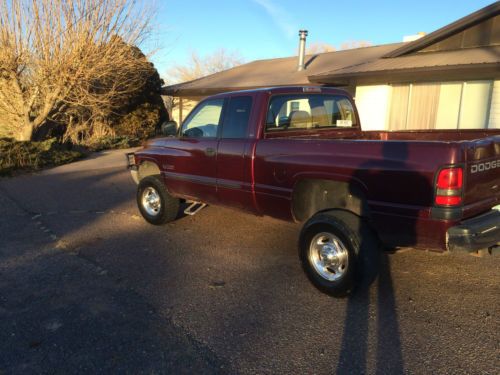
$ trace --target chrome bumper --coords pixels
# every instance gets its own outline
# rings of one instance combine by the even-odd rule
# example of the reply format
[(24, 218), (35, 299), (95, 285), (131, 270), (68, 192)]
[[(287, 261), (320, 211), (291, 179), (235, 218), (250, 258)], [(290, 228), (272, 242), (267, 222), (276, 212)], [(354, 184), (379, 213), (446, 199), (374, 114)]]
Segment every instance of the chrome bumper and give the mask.
[(463, 221), (459, 225), (449, 228), (447, 233), (448, 243), (448, 250), (453, 251), (465, 251), (469, 252), (492, 247), (500, 244), (500, 211), (493, 209), (486, 213)]

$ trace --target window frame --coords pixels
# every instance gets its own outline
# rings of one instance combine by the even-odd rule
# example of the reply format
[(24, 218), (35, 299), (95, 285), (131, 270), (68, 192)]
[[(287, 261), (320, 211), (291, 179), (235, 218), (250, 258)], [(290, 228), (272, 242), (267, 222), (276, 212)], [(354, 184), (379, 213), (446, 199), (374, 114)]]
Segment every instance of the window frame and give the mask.
[[(227, 98), (207, 98), (197, 104), (189, 114), (183, 122), (180, 128), (179, 138), (184, 139), (218, 139), (220, 135), (223, 121), (225, 113), (227, 106)], [(220, 114), (219, 121), (216, 125), (217, 129), (215, 136), (207, 137), (201, 137), (187, 136), (183, 133), (187, 123), (198, 113), (198, 108), (200, 108), (204, 105), (211, 101), (222, 101), (222, 106)]]
[[(253, 95), (246, 94), (242, 95), (233, 96), (225, 98), (224, 107), (223, 113), (221, 117), (221, 123), (219, 127), (217, 135), (218, 139), (223, 140), (235, 140), (248, 139), (251, 125), (251, 119), (254, 108), (255, 103), (255, 99)], [(232, 138), (226, 138), (222, 137), (224, 126), (225, 121), (228, 116), (228, 114), (232, 98), (233, 100), (238, 98), (250, 98), (250, 105), (248, 118), (246, 131), (244, 137)]]
[[(298, 93), (278, 93), (270, 95), (267, 101), (266, 113), (264, 119), (263, 129), (264, 135), (269, 134), (277, 134), (285, 132), (306, 132), (329, 131), (335, 130), (336, 131), (351, 131), (359, 129), (359, 117), (353, 100), (347, 95), (340, 93), (333, 93), (325, 92), (311, 93), (302, 92)], [(279, 96), (298, 97), (304, 97), (308, 98), (312, 96), (321, 96), (340, 97), (346, 100), (350, 103), (353, 114), (353, 121), (352, 125), (348, 127), (336, 126), (326, 126), (307, 128), (280, 128), (273, 130), (269, 130), (267, 121), (271, 103), (274, 98)]]

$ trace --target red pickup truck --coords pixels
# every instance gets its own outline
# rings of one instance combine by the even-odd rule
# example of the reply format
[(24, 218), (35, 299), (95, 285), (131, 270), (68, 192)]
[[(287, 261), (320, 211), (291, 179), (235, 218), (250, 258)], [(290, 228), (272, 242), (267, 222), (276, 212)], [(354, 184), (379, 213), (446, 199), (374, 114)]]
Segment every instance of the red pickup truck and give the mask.
[(352, 291), (366, 264), (364, 260), (379, 249), (378, 243), (390, 246), (408, 246), (446, 251), (465, 250), (471, 251), (496, 246), (500, 240), (500, 130), (362, 131), (353, 99), (345, 91), (324, 87), (278, 87), (220, 94), (203, 100), (190, 113), (179, 129), (172, 122), (163, 129), (164, 138), (151, 139), (143, 149), (127, 155), (132, 176), (138, 185), (137, 202), (142, 216), (151, 224), (158, 225), (176, 219), (181, 203), (187, 202), (186, 214), (194, 214), (206, 204), (222, 205), (290, 221), (304, 222), (299, 241), (300, 260), (308, 277), (320, 290), (335, 296), (346, 295)]

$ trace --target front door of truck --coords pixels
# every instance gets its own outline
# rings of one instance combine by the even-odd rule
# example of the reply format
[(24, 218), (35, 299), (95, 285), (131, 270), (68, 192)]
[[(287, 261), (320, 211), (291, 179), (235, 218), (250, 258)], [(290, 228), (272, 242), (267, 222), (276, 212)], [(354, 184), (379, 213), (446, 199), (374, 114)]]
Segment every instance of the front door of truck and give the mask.
[(254, 206), (252, 196), (252, 178), (251, 173), (252, 157), (251, 159), (253, 142), (250, 141), (248, 131), (252, 106), (252, 96), (246, 95), (234, 96), (227, 102), (222, 127), (219, 133), (220, 137), (217, 155), (217, 196), (220, 204), (242, 209), (252, 210)]
[(173, 191), (183, 196), (202, 202), (211, 203), (216, 201), (216, 170), (218, 135), (219, 126), (222, 118), (224, 99), (210, 99), (201, 103), (191, 112), (182, 125), (181, 131), (175, 147), (170, 143), (169, 148), (175, 148), (177, 153), (173, 159), (171, 170), (166, 170), (165, 177), (170, 180)]

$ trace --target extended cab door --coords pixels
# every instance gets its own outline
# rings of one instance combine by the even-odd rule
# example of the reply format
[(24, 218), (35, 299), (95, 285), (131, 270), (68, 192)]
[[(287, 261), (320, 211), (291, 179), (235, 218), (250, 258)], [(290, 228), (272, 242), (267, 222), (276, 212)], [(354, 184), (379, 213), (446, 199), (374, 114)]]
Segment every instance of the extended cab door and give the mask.
[(169, 142), (169, 149), (176, 149), (176, 155), (171, 160), (172, 164), (165, 173), (165, 177), (170, 180), (174, 192), (181, 196), (208, 203), (216, 202), (216, 167), (218, 138), (217, 137), (224, 107), (224, 99), (209, 99), (199, 104), (190, 114), (183, 123), (179, 138), (173, 142)]
[(253, 201), (251, 169), (252, 163), (252, 147), (254, 143), (249, 139), (249, 125), (252, 114), (253, 97), (249, 95), (232, 96), (227, 102), (218, 146), (217, 159), (217, 193), (219, 204), (252, 211), (255, 209)]

